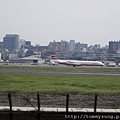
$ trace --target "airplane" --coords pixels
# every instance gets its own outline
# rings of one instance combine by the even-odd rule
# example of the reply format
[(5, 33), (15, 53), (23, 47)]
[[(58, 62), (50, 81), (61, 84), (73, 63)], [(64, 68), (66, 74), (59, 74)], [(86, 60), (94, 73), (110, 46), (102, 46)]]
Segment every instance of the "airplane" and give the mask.
[(49, 65), (54, 65), (61, 64), (66, 65), (70, 65), (74, 67), (77, 66), (101, 66), (101, 67), (105, 65), (105, 64), (99, 61), (87, 61), (73, 60), (65, 60), (57, 59), (59, 58), (54, 55), (51, 55), (51, 59)]

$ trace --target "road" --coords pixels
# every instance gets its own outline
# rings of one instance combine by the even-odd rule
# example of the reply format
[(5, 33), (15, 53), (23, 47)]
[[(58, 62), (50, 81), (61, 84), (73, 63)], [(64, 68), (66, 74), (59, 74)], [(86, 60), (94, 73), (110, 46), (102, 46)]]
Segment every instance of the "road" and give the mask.
[(120, 75), (119, 71), (118, 73), (111, 72), (113, 73), (109, 72), (101, 72), (103, 73), (99, 72), (63, 72), (51, 71), (47, 71), (33, 70), (13, 70), (3, 69), (5, 70), (1, 69), (0, 72), (0, 74), (56, 74), (63, 75), (61, 74), (68, 75), (87, 75), (102, 76), (120, 76)]

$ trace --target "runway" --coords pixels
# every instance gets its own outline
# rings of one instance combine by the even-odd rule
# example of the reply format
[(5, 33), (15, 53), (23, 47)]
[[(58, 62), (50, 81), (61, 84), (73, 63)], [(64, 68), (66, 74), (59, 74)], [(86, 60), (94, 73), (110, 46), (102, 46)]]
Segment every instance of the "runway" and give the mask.
[(119, 71), (118, 73), (114, 72), (65, 72), (51, 71), (47, 71), (33, 70), (13, 70), (3, 69), (5, 70), (0, 70), (0, 74), (46, 74), (47, 75), (51, 74), (64, 75), (62, 74), (67, 75), (85, 75), (100, 76), (120, 76), (120, 75)]

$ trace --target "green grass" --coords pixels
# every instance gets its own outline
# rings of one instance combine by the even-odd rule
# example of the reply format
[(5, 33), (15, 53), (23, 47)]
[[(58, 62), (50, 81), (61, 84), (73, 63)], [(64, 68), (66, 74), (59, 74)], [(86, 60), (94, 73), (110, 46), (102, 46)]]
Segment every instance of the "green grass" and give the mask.
[(36, 92), (52, 94), (64, 94), (68, 93), (77, 94), (96, 94), (94, 93), (103, 94), (120, 94), (120, 77), (118, 76), (82, 76), (64, 75), (46, 75), (24, 74), (25, 75), (17, 74), (0, 74), (0, 92), (11, 92), (30, 93), (36, 93)]
[(120, 68), (97, 68), (93, 67), (89, 68), (77, 67), (68, 67), (70, 66), (65, 67), (51, 66), (11, 66), (7, 65), (9, 66), (0, 66), (1, 71), (3, 69), (9, 69), (14, 70), (12, 69), (16, 70), (14, 69), (25, 70), (33, 70), (48, 71), (64, 71), (67, 72), (65, 71), (70, 72), (120, 72)]

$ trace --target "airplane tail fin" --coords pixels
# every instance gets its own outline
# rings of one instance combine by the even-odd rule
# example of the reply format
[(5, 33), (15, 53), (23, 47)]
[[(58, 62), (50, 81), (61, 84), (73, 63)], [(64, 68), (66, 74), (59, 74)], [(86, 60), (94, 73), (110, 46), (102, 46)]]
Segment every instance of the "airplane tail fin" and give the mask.
[(57, 60), (59, 58), (55, 55), (51, 55), (51, 59), (53, 60)]

